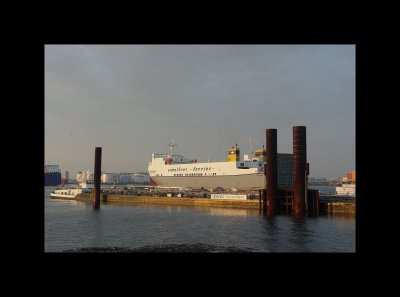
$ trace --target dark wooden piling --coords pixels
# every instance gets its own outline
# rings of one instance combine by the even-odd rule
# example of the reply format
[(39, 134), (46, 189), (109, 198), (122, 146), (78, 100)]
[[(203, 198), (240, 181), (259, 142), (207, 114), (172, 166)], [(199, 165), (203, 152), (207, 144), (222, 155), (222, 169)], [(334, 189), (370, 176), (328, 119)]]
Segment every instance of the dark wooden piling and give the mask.
[(275, 212), (275, 203), (277, 192), (277, 129), (266, 129), (266, 152), (267, 158), (266, 163), (266, 187), (267, 191), (266, 195), (267, 203), (267, 211), (271, 213)]
[(306, 126), (293, 126), (293, 161), (294, 189), (293, 212), (296, 213), (303, 213), (306, 209), (306, 202), (307, 178), (307, 167), (306, 144)]
[(308, 209), (307, 211), (308, 215), (313, 216), (318, 216), (319, 212), (319, 192), (318, 190), (310, 189), (309, 191), (308, 189), (307, 199), (308, 205)]
[(264, 214), (267, 213), (267, 201), (266, 196), (267, 192), (266, 189), (262, 189), (262, 200), (263, 212)]
[(99, 209), (100, 207), (100, 187), (101, 179), (100, 181), (101, 173), (101, 162), (102, 148), (100, 147), (96, 147), (95, 150), (95, 155), (94, 174), (94, 193), (93, 208), (95, 209)]

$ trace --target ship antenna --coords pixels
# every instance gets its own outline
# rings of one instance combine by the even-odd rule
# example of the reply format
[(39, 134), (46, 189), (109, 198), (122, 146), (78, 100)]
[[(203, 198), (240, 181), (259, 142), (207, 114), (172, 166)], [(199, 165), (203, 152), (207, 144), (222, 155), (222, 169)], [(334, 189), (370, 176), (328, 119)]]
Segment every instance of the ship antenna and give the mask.
[(250, 156), (251, 160), (253, 156), (252, 141), (252, 140), (250, 136)]
[(175, 145), (173, 138), (170, 144), (169, 145), (170, 151), (170, 155), (171, 159), (173, 155), (173, 147), (177, 145), (176, 143)]

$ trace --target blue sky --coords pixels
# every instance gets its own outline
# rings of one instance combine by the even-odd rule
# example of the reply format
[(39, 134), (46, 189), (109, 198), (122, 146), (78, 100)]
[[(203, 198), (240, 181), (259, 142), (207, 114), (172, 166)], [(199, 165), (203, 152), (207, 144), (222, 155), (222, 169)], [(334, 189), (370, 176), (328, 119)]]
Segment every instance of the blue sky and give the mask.
[(146, 171), (152, 153), (168, 152), (168, 143), (173, 139), (177, 143), (176, 152), (201, 161), (226, 161), (228, 148), (237, 143), (243, 155), (249, 153), (251, 136), (253, 149), (260, 148), (265, 142), (265, 128), (276, 128), (278, 133), (278, 153), (292, 153), (292, 126), (307, 126), (307, 158), (310, 165), (310, 177), (329, 177), (342, 176), (348, 171), (355, 169), (355, 45), (45, 45), (45, 162), (59, 164), (63, 173), (67, 170), (73, 175), (79, 170), (93, 170), (95, 146), (103, 147), (102, 170), (113, 172), (131, 172)]

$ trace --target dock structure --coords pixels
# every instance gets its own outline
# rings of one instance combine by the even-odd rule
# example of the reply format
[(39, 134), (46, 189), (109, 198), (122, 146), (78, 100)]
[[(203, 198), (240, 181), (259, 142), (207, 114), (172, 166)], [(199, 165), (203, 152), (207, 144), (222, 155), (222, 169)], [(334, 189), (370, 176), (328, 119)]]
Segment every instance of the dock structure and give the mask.
[(264, 189), (259, 190), (260, 197), (259, 201), (260, 205), (260, 213), (262, 208), (265, 214), (267, 212), (272, 213), (277, 211), (285, 213), (292, 213), (298, 215), (306, 214), (314, 216), (319, 215), (319, 208), (320, 199), (318, 190), (308, 189), (309, 164), (307, 162), (306, 137), (306, 126), (293, 126), (293, 186), (279, 188), (277, 184), (277, 133), (276, 129), (266, 129), (267, 157), (267, 161), (265, 165), (266, 184)]
[[(203, 198), (173, 197), (164, 197), (144, 195), (120, 194), (107, 194), (107, 204), (114, 203), (127, 203), (138, 204), (159, 205), (172, 206), (170, 205), (181, 206), (189, 206), (212, 207), (235, 209), (248, 209), (256, 211), (259, 210), (259, 214), (262, 214), (262, 196), (266, 193), (265, 189), (260, 191), (260, 199), (242, 200), (227, 199), (221, 200), (217, 199)], [(309, 205), (314, 207), (309, 207), (307, 214), (310, 216), (316, 216), (320, 213), (335, 215), (341, 215), (354, 216), (356, 212), (356, 205), (355, 200), (329, 201), (318, 199), (319, 190), (309, 190), (307, 196)], [(292, 212), (293, 194), (293, 189), (286, 190), (278, 190), (276, 209), (276, 213), (296, 215)], [(83, 193), (71, 198), (65, 197), (50, 197), (53, 199), (72, 200), (84, 202), (93, 202), (93, 194)], [(270, 215), (267, 211), (265, 214)]]

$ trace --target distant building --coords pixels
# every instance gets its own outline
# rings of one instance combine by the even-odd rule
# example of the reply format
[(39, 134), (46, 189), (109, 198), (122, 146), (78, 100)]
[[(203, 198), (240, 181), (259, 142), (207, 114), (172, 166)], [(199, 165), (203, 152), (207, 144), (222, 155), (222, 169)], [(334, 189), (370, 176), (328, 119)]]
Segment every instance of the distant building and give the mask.
[(356, 183), (356, 171), (354, 170), (352, 171), (346, 172), (346, 175), (340, 179), (342, 180), (340, 181), (347, 183)]

